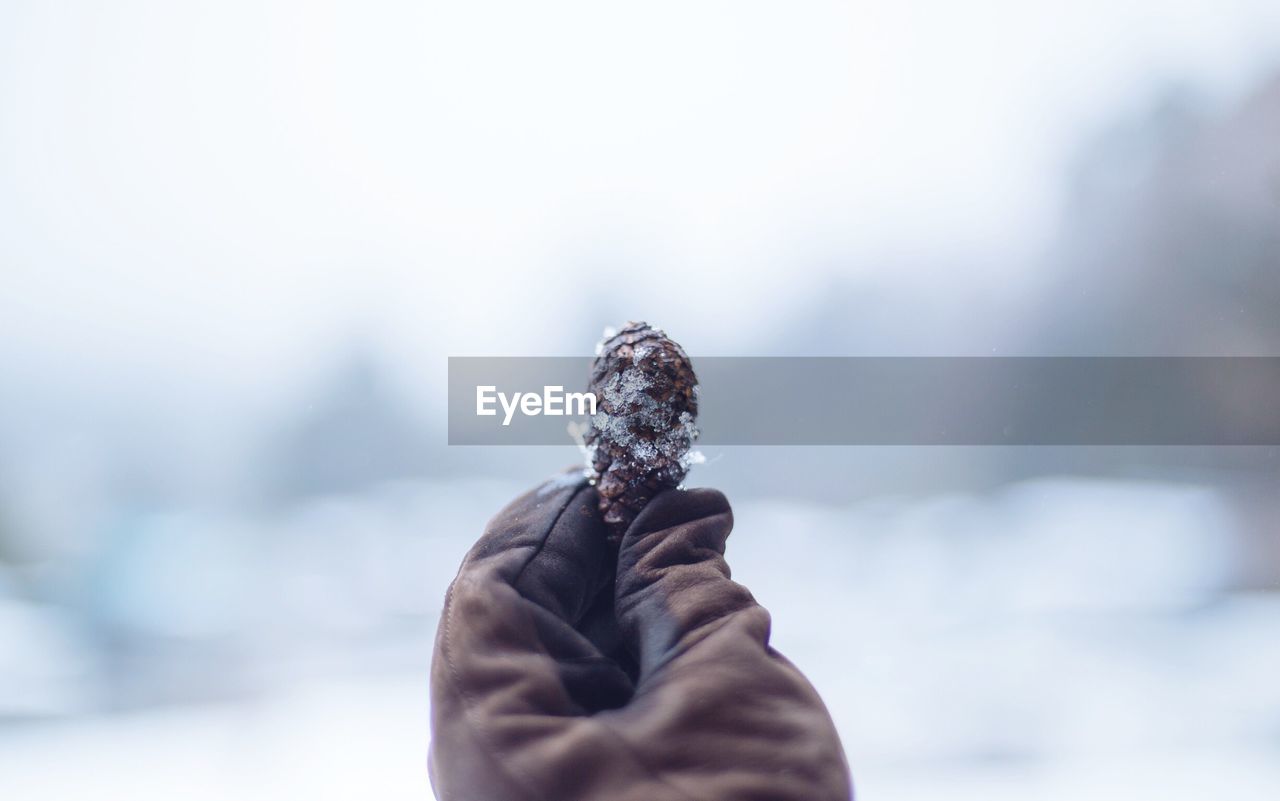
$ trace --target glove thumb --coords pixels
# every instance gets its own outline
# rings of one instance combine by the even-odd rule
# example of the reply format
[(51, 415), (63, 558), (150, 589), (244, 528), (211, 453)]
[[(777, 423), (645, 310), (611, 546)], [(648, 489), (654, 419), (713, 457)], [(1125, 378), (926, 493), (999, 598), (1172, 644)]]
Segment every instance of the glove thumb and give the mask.
[(641, 681), (715, 630), (736, 612), (757, 606), (749, 590), (730, 580), (730, 570), (724, 558), (725, 543), (734, 522), (726, 496), (714, 489), (670, 490), (657, 495), (631, 524), (620, 544), (615, 601), (615, 608), (622, 636), (637, 660)]

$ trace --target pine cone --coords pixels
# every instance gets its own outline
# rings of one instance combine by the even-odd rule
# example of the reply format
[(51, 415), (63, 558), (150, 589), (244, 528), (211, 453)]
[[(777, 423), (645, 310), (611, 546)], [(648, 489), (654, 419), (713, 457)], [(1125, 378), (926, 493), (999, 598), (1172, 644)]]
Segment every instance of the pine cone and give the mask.
[(613, 537), (619, 538), (647, 502), (659, 491), (681, 485), (691, 463), (690, 450), (698, 433), (695, 425), (698, 403), (697, 379), (685, 350), (662, 332), (642, 322), (632, 322), (602, 342), (593, 365), (589, 390), (596, 395), (597, 407), (585, 437), (590, 466), (599, 496), (599, 508)]

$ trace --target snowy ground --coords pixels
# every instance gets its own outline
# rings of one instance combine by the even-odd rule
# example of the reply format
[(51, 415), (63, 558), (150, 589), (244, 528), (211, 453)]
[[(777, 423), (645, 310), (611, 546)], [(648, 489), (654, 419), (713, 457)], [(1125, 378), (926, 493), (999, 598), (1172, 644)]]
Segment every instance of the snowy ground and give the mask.
[[(1280, 596), (1233, 593), (1232, 515), (1213, 491), (1195, 486), (1058, 480), (1022, 484), (989, 494), (869, 501), (841, 507), (763, 499), (735, 499), (737, 526), (728, 551), (734, 572), (774, 614), (775, 644), (809, 674), (836, 717), (862, 799), (1134, 799), (1248, 801), (1280, 795)], [(0, 612), (0, 735), (0, 797), (19, 799), (271, 799), (428, 798), (426, 661), (440, 595), (475, 531), (512, 488), (489, 485), (394, 487), (370, 496), (312, 504), (267, 522), (147, 520), (134, 527), (92, 583), (97, 637), (134, 643), (106, 662), (50, 610), (9, 601)], [(174, 567), (194, 562), (210, 566), (200, 580), (171, 581)], [(236, 545), (263, 540), (257, 525), (270, 528), (268, 554)]]
[[(85, 797), (126, 801), (181, 798), (197, 801), (234, 798), (246, 801), (318, 801), (375, 798), (386, 801), (431, 799), (424, 759), (427, 739), (425, 691), (418, 675), (357, 682), (310, 684), (261, 702), (185, 708), (33, 726), (24, 731), (0, 733), (0, 789), (9, 800), (56, 801)], [(987, 801), (1159, 800), (1164, 801), (1273, 801), (1280, 786), (1280, 763), (1276, 748), (1241, 742), (1206, 748), (1136, 748), (1053, 755), (1032, 759), (949, 760), (923, 761), (912, 758), (860, 757), (856, 749), (850, 750), (860, 799)], [(844, 710), (844, 728), (856, 724), (856, 710)]]

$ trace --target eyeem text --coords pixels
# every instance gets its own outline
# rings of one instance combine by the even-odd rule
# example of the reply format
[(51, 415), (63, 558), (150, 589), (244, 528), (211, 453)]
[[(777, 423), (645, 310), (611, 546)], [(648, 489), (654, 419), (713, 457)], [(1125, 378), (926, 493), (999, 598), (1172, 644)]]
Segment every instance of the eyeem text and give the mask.
[(494, 385), (481, 385), (476, 387), (476, 415), (481, 416), (496, 416), (499, 404), (504, 414), (502, 425), (508, 427), (517, 411), (526, 416), (594, 415), (596, 411), (596, 396), (591, 393), (565, 392), (563, 386), (545, 386), (541, 393), (528, 392), (500, 393)]

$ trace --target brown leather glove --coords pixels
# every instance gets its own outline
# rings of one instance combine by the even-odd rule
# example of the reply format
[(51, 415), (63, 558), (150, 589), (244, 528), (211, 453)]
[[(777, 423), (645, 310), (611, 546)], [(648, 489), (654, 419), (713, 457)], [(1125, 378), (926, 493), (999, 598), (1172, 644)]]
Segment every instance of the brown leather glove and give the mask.
[(440, 801), (846, 801), (851, 798), (850, 778), (836, 732), (822, 701), (801, 673), (768, 645), (770, 617), (745, 588), (731, 581), (722, 552), (733, 521), (727, 499), (715, 490), (668, 491), (657, 496), (632, 524), (615, 552), (597, 515), (595, 489), (560, 477), (516, 500), (496, 516), (467, 556), (447, 594), (436, 642), (431, 681), (433, 735), (430, 754), (431, 781)]

